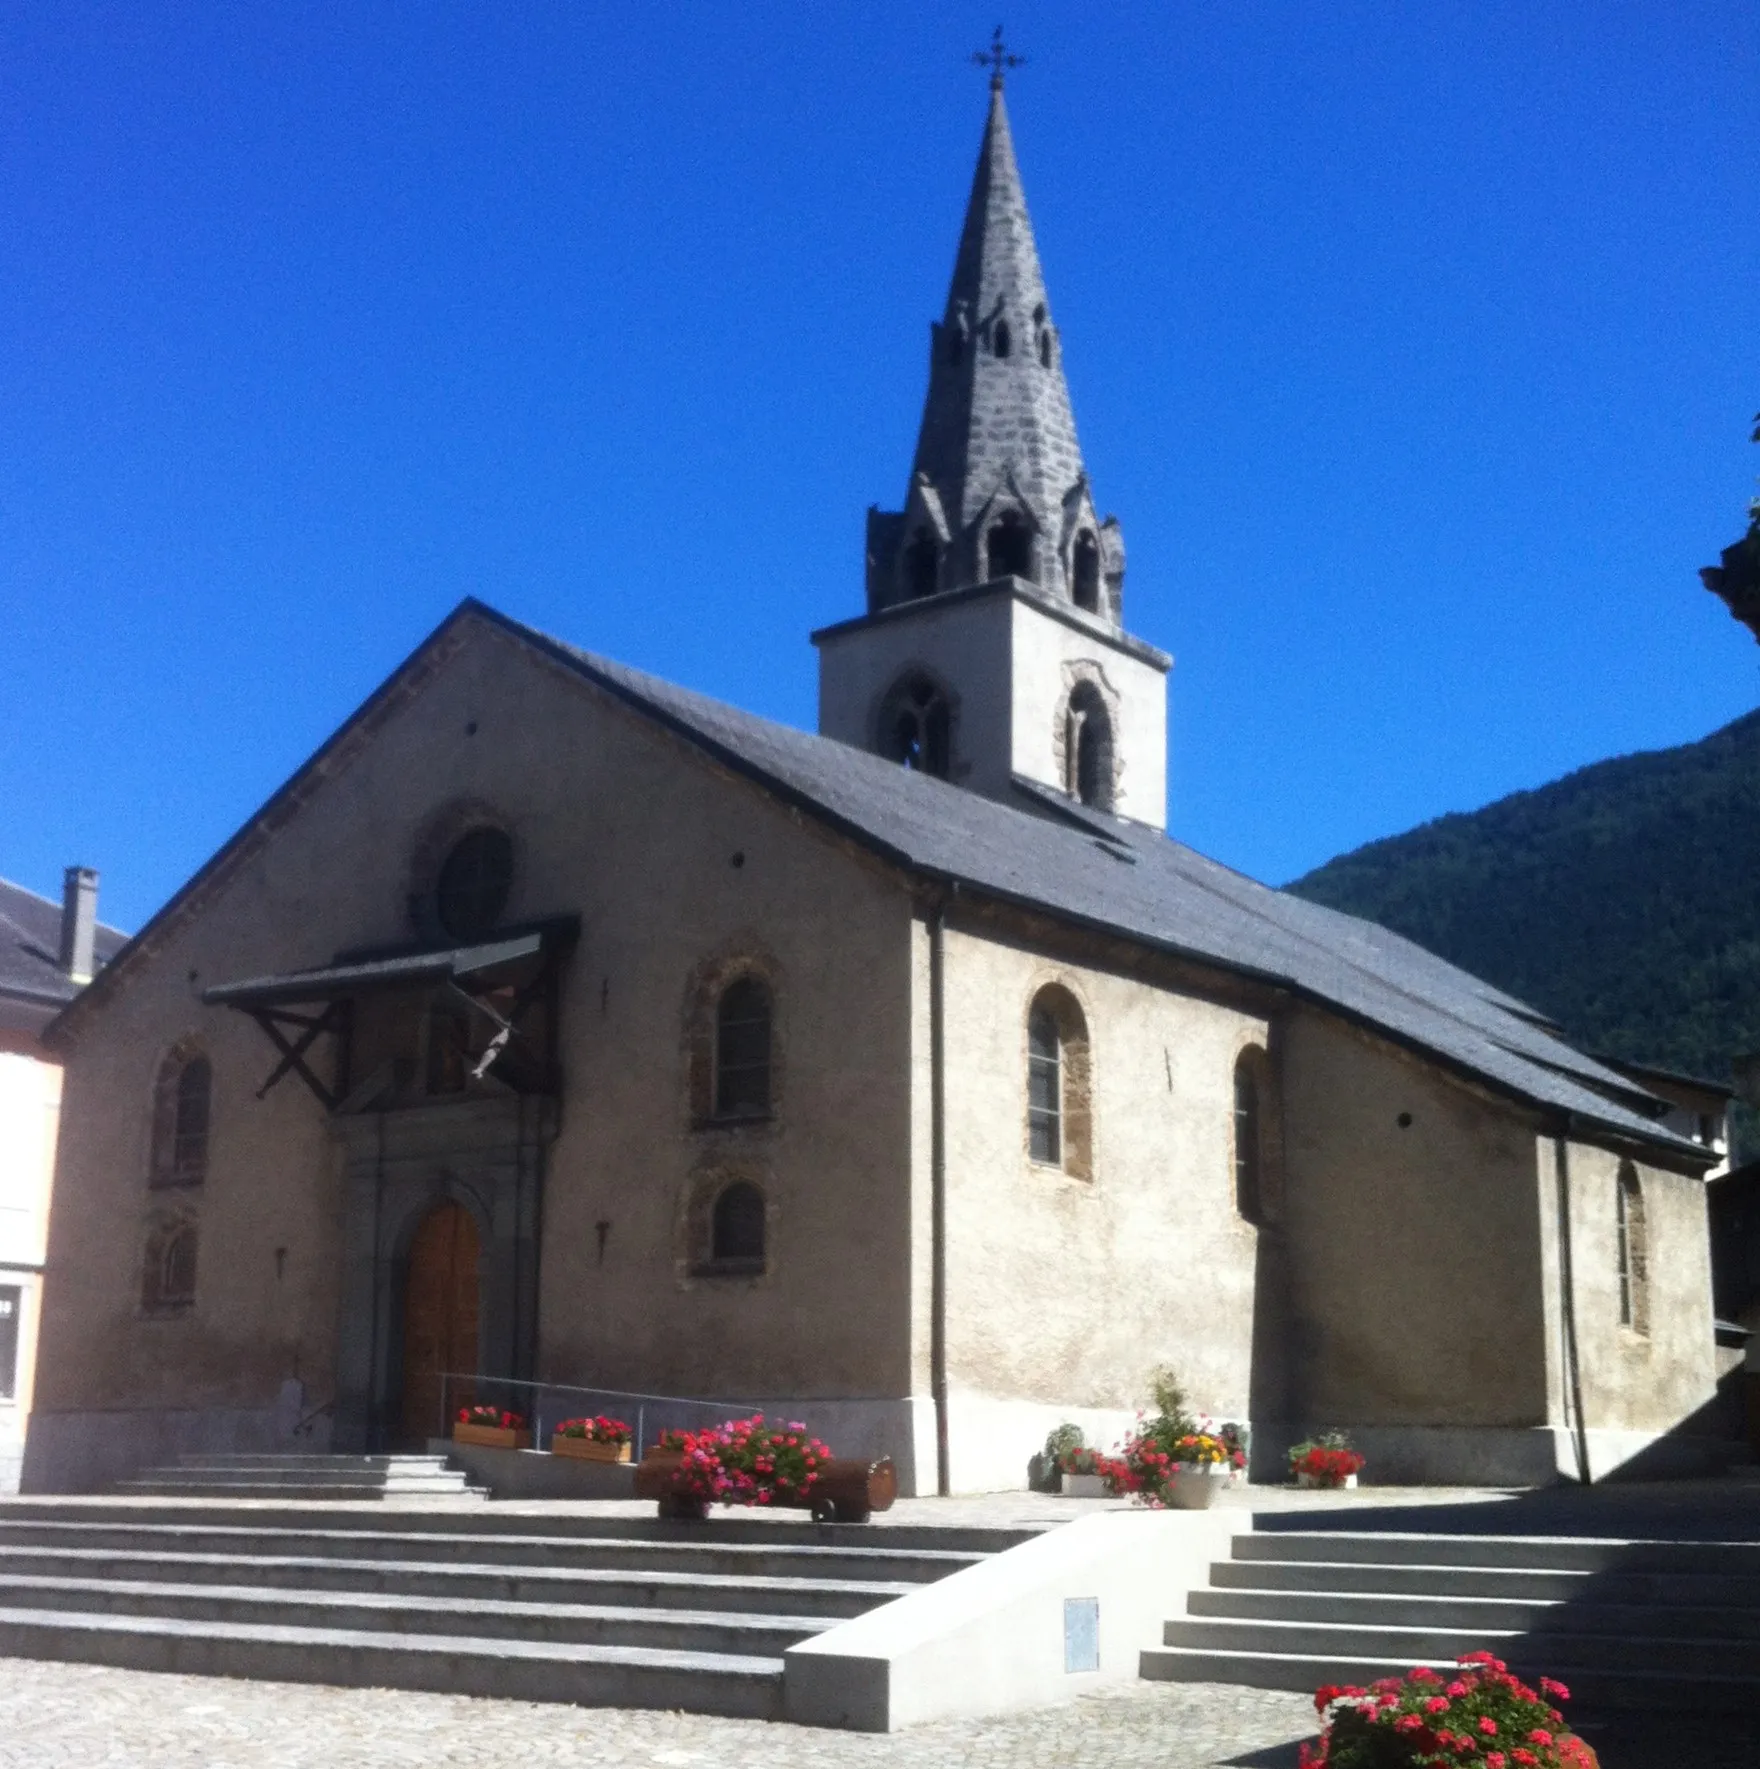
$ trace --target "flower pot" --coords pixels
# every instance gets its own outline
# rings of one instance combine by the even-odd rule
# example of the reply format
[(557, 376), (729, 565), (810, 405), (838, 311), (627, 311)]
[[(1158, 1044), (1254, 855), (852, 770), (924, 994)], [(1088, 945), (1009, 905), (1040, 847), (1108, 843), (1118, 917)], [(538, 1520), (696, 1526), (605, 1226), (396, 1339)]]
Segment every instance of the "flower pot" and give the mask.
[(457, 1443), (513, 1450), (531, 1449), (532, 1443), (530, 1430), (493, 1427), (455, 1422), (452, 1429), (452, 1439)]
[(1354, 1473), (1342, 1476), (1332, 1476), (1302, 1472), (1297, 1474), (1297, 1485), (1302, 1488), (1331, 1490), (1344, 1489), (1355, 1489), (1358, 1484), (1358, 1475)]
[(1064, 1472), (1062, 1476), (1062, 1492), (1064, 1496), (1075, 1498), (1100, 1498), (1108, 1496), (1108, 1489), (1104, 1477), (1094, 1473), (1076, 1473)]
[(558, 1435), (553, 1435), (550, 1446), (551, 1454), (602, 1463), (628, 1463), (631, 1458), (631, 1444), (627, 1441), (620, 1444), (607, 1443), (587, 1438)]
[(1165, 1487), (1165, 1503), (1171, 1509), (1204, 1509), (1210, 1507), (1217, 1491), (1224, 1482), (1216, 1476), (1226, 1475), (1226, 1464), (1176, 1464), (1173, 1477)]

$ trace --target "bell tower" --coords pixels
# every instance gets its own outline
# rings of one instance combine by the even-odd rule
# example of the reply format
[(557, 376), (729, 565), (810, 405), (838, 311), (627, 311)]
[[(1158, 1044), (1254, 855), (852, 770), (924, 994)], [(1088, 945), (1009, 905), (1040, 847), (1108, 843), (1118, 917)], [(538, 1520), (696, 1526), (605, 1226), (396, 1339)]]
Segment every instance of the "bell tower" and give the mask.
[(1031, 800), (1035, 785), (1107, 813), (1165, 827), (1167, 655), (1124, 632), (1124, 545), (1117, 520), (1096, 510), (1077, 438), (1063, 362), (1016, 161), (1003, 94), (1004, 54), (993, 54), (987, 121), (943, 315), (930, 329), (929, 385), (903, 509), (867, 515), (866, 614), (813, 633), (820, 655), (820, 731), (995, 797)]

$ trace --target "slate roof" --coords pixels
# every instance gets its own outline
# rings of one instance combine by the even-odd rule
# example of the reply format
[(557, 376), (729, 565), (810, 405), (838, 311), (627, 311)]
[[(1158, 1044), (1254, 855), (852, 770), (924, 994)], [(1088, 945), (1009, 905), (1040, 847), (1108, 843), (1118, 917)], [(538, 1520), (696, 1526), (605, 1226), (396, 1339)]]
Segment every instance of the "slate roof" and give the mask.
[(1540, 1012), (1376, 924), (1268, 888), (1147, 827), (1083, 810), (1064, 815), (1057, 796), (1029, 787), (1041, 809), (1021, 809), (905, 769), (836, 741), (773, 722), (561, 642), (472, 601), (464, 606), (531, 642), (737, 769), (890, 859), (912, 870), (1280, 986), (1332, 1008), (1526, 1101), (1703, 1161), (1706, 1151), (1653, 1122), (1666, 1105), (1620, 1074), (1567, 1044)]
[[(78, 986), (60, 969), (58, 960), (62, 905), (0, 878), (0, 1031), (17, 1031), (35, 1035), (78, 991)], [(121, 931), (99, 924), (94, 941), (98, 963), (107, 962), (127, 940)]]

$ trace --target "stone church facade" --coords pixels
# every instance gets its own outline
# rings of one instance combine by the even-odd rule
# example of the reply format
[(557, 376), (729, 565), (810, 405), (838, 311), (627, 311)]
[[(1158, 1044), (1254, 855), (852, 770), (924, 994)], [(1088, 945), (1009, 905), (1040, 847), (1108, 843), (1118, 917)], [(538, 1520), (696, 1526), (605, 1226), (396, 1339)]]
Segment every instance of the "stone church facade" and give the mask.
[(27, 1487), (85, 1489), (186, 1448), (389, 1447), (434, 1429), (441, 1371), (761, 1404), (806, 1421), (844, 1453), (891, 1453), (917, 1493), (1017, 1486), (1050, 1425), (1073, 1418), (1103, 1442), (1126, 1427), (1156, 1365), (1173, 1364), (1199, 1407), (1253, 1423), (1257, 1466), (1275, 1477), (1288, 1441), (1315, 1427), (1350, 1428), (1381, 1478), (1533, 1481), (1691, 1455), (1715, 1379), (1703, 1178), (1717, 1154), (1662, 1124), (1665, 1102), (1570, 1047), (1531, 1010), (1387, 932), (1265, 889), (1165, 838), (1166, 655), (1124, 629), (1124, 544), (1092, 499), (998, 86), (943, 319), (932, 330), (929, 399), (903, 510), (869, 515), (865, 613), (819, 633), (821, 733), (792, 731), (586, 653), (467, 601), (109, 964), (52, 1029), (67, 1077)]

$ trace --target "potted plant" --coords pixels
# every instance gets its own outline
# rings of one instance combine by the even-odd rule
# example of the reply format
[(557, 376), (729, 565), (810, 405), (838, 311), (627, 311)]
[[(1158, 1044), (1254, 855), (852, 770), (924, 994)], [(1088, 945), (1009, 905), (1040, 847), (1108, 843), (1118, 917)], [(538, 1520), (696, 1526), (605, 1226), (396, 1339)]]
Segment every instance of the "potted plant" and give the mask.
[(1053, 1428), (1047, 1436), (1042, 1450), (1029, 1460), (1028, 1485), (1030, 1490), (1054, 1493), (1066, 1490), (1062, 1465), (1064, 1454), (1085, 1447), (1085, 1438), (1081, 1427), (1073, 1422), (1064, 1422)]
[(1309, 1488), (1355, 1488), (1366, 1458), (1350, 1447), (1346, 1434), (1341, 1431), (1329, 1431), (1294, 1445), (1288, 1453), (1291, 1473), (1299, 1486)]
[(1451, 1676), (1424, 1667), (1362, 1687), (1324, 1685), (1313, 1698), (1325, 1726), (1317, 1751), (1306, 1742), (1301, 1746), (1300, 1769), (1398, 1769), (1443, 1763), (1481, 1769), (1598, 1769), (1595, 1753), (1569, 1730), (1553, 1700), (1569, 1699), (1565, 1685), (1541, 1677), (1538, 1693), (1510, 1674), (1505, 1664), (1483, 1651), (1461, 1656)]
[(628, 1463), (631, 1457), (633, 1430), (626, 1422), (605, 1416), (565, 1420), (554, 1429), (550, 1445), (551, 1453), (591, 1461), (610, 1463)]
[(524, 1415), (487, 1405), (467, 1405), (459, 1410), (452, 1429), (453, 1440), (460, 1443), (514, 1450), (531, 1448), (532, 1438)]
[(1139, 1414), (1139, 1424), (1115, 1457), (1104, 1459), (1102, 1472), (1109, 1491), (1128, 1494), (1147, 1506), (1185, 1509), (1208, 1508), (1233, 1467), (1228, 1446), (1212, 1431), (1201, 1430), (1186, 1406), (1184, 1393), (1172, 1371), (1163, 1369), (1154, 1378), (1155, 1412)]
[(1086, 1498), (1106, 1497), (1109, 1493), (1107, 1466), (1110, 1459), (1094, 1448), (1078, 1445), (1066, 1449), (1059, 1455), (1057, 1465), (1061, 1475), (1061, 1490), (1064, 1496)]

